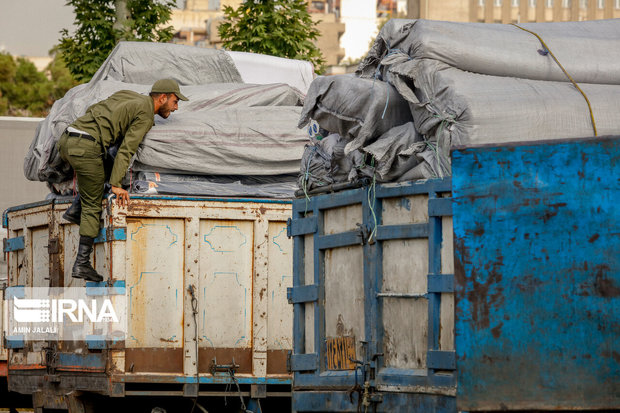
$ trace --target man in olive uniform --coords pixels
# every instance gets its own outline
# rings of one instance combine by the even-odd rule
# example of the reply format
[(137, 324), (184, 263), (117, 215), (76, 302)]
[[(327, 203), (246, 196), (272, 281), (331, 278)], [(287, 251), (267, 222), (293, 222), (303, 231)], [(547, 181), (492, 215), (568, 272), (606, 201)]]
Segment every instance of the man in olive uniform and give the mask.
[[(96, 272), (90, 262), (95, 237), (99, 234), (104, 186), (107, 178), (119, 205), (123, 206), (129, 203), (129, 193), (121, 187), (121, 182), (126, 173), (130, 161), (144, 137), (154, 124), (154, 113), (166, 118), (174, 111), (178, 109), (178, 100), (188, 100), (180, 91), (178, 83), (171, 79), (162, 79), (154, 83), (149, 96), (126, 90), (116, 92), (107, 99), (95, 104), (88, 108), (85, 114), (70, 125), (60, 138), (58, 146), (61, 157), (73, 167), (77, 177), (81, 207), (81, 216), (69, 220), (80, 224), (80, 238), (77, 257), (71, 273), (74, 278), (81, 278), (91, 281), (102, 281), (103, 277)], [(107, 174), (104, 165), (104, 158), (109, 148), (118, 145), (118, 150), (111, 169)]]

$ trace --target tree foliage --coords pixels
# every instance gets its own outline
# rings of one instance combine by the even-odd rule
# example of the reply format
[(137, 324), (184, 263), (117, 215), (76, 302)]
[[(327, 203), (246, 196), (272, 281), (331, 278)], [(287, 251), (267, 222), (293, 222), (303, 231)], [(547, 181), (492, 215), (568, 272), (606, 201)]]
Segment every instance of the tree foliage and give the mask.
[(60, 56), (56, 55), (45, 71), (39, 72), (34, 64), (26, 59), (19, 57), (15, 59), (10, 54), (0, 53), (0, 115), (23, 116), (46, 116), (54, 101), (62, 97), (71, 88), (77, 84), (65, 66)]
[(67, 29), (62, 29), (59, 49), (64, 57), (66, 64), (76, 80), (83, 82), (89, 81), (119, 41), (123, 40), (132, 41), (167, 42), (173, 38), (173, 27), (164, 25), (170, 20), (172, 9), (176, 2), (172, 0), (126, 0), (122, 2), (126, 7), (128, 14), (127, 19), (120, 28), (114, 25), (117, 21), (116, 6), (119, 0), (68, 0), (66, 5), (74, 7), (76, 31), (71, 35)]
[(321, 73), (324, 69), (325, 61), (320, 51), (314, 42), (321, 36), (307, 10), (307, 2), (303, 0), (248, 0), (236, 9), (229, 6), (224, 7), (224, 21), (219, 27), (218, 31), (225, 48), (232, 51), (243, 51), (309, 61), (313, 64), (317, 73)]

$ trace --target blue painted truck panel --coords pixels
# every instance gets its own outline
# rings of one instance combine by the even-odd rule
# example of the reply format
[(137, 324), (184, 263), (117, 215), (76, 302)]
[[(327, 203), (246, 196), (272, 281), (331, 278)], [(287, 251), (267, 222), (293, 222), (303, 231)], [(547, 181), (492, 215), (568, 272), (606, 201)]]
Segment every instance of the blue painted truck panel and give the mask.
[(456, 341), (458, 385), (457, 404), (461, 410), (543, 409), (608, 409), (620, 407), (620, 139), (612, 138), (518, 146), (469, 148), (453, 151), (453, 179), (456, 297)]
[[(291, 358), (291, 367), (294, 373), (293, 412), (356, 412), (364, 406), (364, 384), (368, 382), (370, 389), (366, 396), (371, 411), (384, 412), (409, 411), (432, 412), (454, 412), (456, 407), (455, 398), (455, 352), (440, 347), (441, 313), (442, 293), (453, 293), (453, 274), (442, 274), (442, 219), (452, 214), (449, 192), (451, 187), (450, 179), (436, 179), (427, 181), (386, 184), (295, 200), (288, 235), (294, 238), (293, 288), (289, 292), (289, 301), (294, 304), (294, 349)], [(363, 273), (359, 278), (363, 284), (363, 333), (355, 340), (363, 343), (364, 353), (358, 355), (359, 363), (356, 369), (340, 371), (330, 370), (327, 365), (326, 343), (330, 338), (325, 326), (330, 322), (326, 299), (326, 270), (334, 250), (352, 247), (362, 247)], [(385, 361), (385, 344), (390, 342), (384, 324), (383, 313), (385, 300), (422, 300), (426, 302), (424, 312), (428, 322), (420, 355), (422, 368), (416, 369)], [(395, 242), (404, 244), (413, 240), (423, 242), (426, 254), (420, 258), (427, 262), (428, 272), (423, 274), (426, 290), (419, 293), (400, 293), (384, 290), (383, 286), (385, 278), (383, 262), (384, 242)], [(326, 216), (327, 211), (358, 206), (361, 210), (356, 230), (337, 231), (328, 227)], [(384, 222), (384, 203), (397, 201), (408, 214), (413, 208), (410, 203), (413, 198), (423, 200), (419, 207), (423, 209), (424, 222), (408, 219), (394, 223), (393, 211), (390, 222)], [(313, 238), (312, 256), (305, 256), (305, 244), (307, 235)], [(305, 267), (308, 260), (313, 260), (313, 274), (305, 274)], [(342, 273), (334, 275), (350, 281), (354, 274)], [(308, 322), (312, 322), (313, 336), (307, 338)], [(313, 351), (306, 351), (307, 341), (313, 342)], [(312, 321), (308, 321), (305, 311), (312, 311)], [(418, 394), (409, 390), (413, 388), (421, 390)], [(346, 304), (355, 305), (354, 300)], [(313, 304), (312, 310), (306, 304)]]
[[(498, 147), (461, 148), (453, 152), (453, 178), (381, 185), (295, 200), (288, 234), (294, 238), (294, 281), (288, 298), (294, 305), (293, 412), (355, 412), (361, 405), (364, 381), (368, 383), (369, 412), (443, 412), (505, 410), (581, 410), (620, 409), (620, 165), (619, 139), (608, 138), (591, 139)], [(386, 297), (397, 297), (383, 290), (383, 244), (395, 240), (428, 240), (427, 292), (400, 294), (400, 299), (428, 300), (428, 314), (408, 314), (408, 318), (427, 317), (428, 344), (422, 370), (390, 365), (383, 359), (386, 343), (383, 313)], [(363, 304), (365, 355), (359, 357), (364, 366), (352, 371), (331, 371), (326, 366), (326, 313), (325, 268), (330, 256), (326, 251), (355, 244), (363, 244)], [(427, 221), (386, 225), (382, 220), (382, 203), (400, 198), (407, 208), (411, 195), (428, 194)], [(363, 215), (358, 230), (324, 233), (324, 211), (356, 204), (362, 205)], [(440, 326), (442, 301), (454, 292), (456, 297), (455, 316), (455, 352), (440, 346), (445, 326)], [(453, 214), (454, 256), (446, 257), (442, 219)], [(441, 261), (454, 258), (454, 274), (446, 273)], [(304, 274), (308, 260), (313, 260), (313, 274)], [(314, 240), (312, 249), (303, 248), (310, 236)], [(340, 276), (350, 280), (353, 275), (344, 273)]]

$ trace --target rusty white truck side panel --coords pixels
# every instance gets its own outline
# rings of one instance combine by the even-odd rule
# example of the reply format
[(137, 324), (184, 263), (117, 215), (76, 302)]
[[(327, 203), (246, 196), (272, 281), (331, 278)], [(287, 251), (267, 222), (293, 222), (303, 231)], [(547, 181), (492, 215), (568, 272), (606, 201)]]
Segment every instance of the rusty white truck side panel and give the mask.
[[(111, 348), (108, 354), (108, 371), (116, 382), (148, 382), (150, 377), (190, 378), (197, 374), (210, 377), (213, 366), (222, 364), (237, 364), (236, 376), (252, 378), (279, 377), (288, 381), (287, 354), (292, 348), (292, 306), (287, 302), (286, 289), (292, 285), (292, 242), (286, 235), (286, 222), (290, 215), (291, 203), (267, 201), (190, 200), (181, 198), (153, 199), (133, 198), (128, 209), (104, 202), (103, 220), (108, 233), (107, 240), (96, 241), (92, 264), (108, 281), (125, 283), (128, 313), (128, 335), (124, 346)], [(71, 278), (71, 271), (79, 239), (78, 227), (61, 218), (69, 204), (52, 203), (8, 212), (8, 238), (24, 236), (24, 249), (8, 253), (9, 285), (77, 287), (86, 285), (84, 281)], [(17, 370), (42, 366), (43, 362), (37, 344), (29, 343), (24, 350), (12, 352), (11, 366)], [(81, 354), (90, 352), (85, 345), (61, 345), (62, 350)], [(196, 303), (196, 325), (192, 303), (192, 290)], [(125, 235), (119, 238), (110, 235), (119, 230)], [(195, 346), (196, 338), (199, 346), (197, 355)]]

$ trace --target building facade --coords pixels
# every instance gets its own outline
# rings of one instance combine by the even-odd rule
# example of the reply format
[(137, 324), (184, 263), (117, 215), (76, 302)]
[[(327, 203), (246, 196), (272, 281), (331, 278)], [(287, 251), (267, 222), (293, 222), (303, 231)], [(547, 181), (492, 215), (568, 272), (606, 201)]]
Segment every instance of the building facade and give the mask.
[(574, 21), (620, 18), (620, 0), (408, 0), (408, 18), (470, 22), (503, 23), (545, 22)]
[[(244, 0), (187, 0), (184, 9), (174, 11), (171, 20), (171, 25), (175, 28), (176, 32), (174, 39), (175, 43), (207, 47), (221, 48), (222, 44), (218, 31), (218, 27), (223, 18), (223, 10), (225, 6), (237, 7), (242, 4)], [(308, 0), (308, 10), (311, 14), (312, 19), (317, 23), (317, 28), (322, 35), (316, 42), (326, 61), (327, 66), (336, 65), (345, 57), (344, 49), (340, 45), (340, 38), (345, 30), (345, 26), (339, 19), (340, 0), (332, 0), (318, 1)]]

